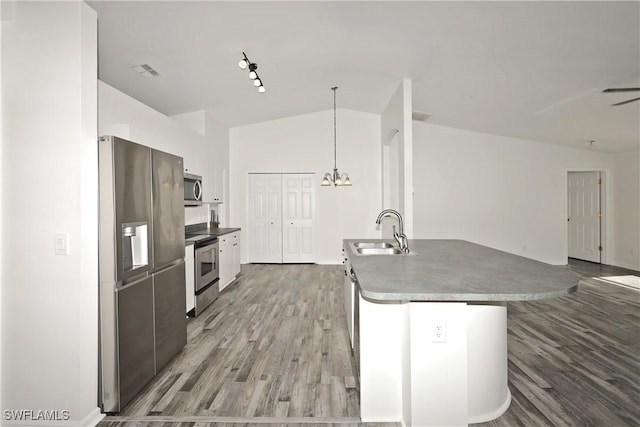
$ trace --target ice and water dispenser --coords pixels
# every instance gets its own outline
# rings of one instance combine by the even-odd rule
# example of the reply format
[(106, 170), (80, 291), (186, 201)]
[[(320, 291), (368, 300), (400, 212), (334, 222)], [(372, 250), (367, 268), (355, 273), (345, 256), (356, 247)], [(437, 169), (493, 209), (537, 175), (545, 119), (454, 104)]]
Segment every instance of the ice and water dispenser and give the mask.
[(126, 223), (122, 224), (122, 244), (123, 268), (124, 272), (132, 271), (141, 267), (148, 266), (148, 247), (147, 230), (148, 226), (147, 222), (135, 222), (133, 223)]

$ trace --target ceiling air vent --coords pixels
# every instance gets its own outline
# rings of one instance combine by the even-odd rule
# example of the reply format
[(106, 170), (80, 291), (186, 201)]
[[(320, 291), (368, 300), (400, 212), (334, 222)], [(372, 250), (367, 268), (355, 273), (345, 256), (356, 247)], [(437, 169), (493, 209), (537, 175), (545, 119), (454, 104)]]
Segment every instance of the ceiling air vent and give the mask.
[(146, 78), (152, 78), (157, 77), (160, 75), (157, 71), (147, 64), (143, 64), (141, 65), (131, 67), (143, 77)]
[(412, 110), (412, 120), (415, 121), (425, 122), (431, 117), (430, 113), (423, 112), (414, 110), (413, 112)]

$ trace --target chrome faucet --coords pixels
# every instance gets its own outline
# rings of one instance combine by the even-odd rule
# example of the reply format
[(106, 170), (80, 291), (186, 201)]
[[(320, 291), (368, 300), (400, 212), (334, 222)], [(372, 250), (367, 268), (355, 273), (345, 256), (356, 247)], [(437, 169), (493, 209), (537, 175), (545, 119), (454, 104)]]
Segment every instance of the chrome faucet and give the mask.
[(393, 235), (396, 241), (398, 242), (400, 249), (407, 253), (409, 252), (408, 241), (408, 237), (404, 234), (403, 225), (403, 220), (401, 214), (397, 211), (393, 209), (384, 209), (378, 216), (376, 222), (378, 225), (381, 223), (381, 219), (386, 216), (394, 215), (397, 217), (399, 225), (399, 230), (397, 233), (393, 225)]

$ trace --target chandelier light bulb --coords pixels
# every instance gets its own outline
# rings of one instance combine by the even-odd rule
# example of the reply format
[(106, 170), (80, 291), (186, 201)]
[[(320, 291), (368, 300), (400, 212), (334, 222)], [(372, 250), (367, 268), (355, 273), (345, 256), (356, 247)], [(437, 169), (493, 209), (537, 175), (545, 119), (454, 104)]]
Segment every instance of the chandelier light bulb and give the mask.
[(246, 69), (248, 64), (247, 60), (243, 59), (241, 60), (240, 60), (238, 64), (241, 69)]
[(258, 87), (262, 85), (261, 81), (259, 81), (261, 80), (257, 78), (253, 81), (253, 85), (256, 87)]

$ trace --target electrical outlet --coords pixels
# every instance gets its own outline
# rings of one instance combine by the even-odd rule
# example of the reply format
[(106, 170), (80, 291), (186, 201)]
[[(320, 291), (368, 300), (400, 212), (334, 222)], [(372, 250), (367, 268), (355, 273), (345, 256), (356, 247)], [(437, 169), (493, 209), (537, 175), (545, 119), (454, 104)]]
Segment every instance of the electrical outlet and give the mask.
[(432, 342), (441, 343), (446, 343), (446, 323), (444, 319), (440, 319), (433, 322), (433, 329)]

